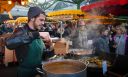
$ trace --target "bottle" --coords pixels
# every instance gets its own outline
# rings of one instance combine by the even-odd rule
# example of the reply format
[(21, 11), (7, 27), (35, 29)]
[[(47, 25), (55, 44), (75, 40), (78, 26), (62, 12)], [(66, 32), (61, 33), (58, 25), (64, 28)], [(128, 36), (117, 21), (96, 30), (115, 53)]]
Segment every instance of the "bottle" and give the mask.
[(108, 61), (104, 60), (102, 62), (102, 69), (103, 75), (105, 75), (107, 71), (107, 62)]

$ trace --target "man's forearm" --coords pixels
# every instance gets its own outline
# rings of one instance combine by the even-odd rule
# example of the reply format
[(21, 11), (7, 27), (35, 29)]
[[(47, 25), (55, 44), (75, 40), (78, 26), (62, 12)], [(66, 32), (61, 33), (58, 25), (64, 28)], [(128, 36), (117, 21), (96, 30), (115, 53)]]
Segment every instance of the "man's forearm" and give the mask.
[(13, 37), (6, 39), (6, 42), (5, 42), (8, 49), (14, 49), (21, 45), (27, 44), (30, 43), (35, 39), (39, 37), (39, 33), (37, 32), (27, 32), (29, 33), (25, 33), (18, 35), (17, 35)]

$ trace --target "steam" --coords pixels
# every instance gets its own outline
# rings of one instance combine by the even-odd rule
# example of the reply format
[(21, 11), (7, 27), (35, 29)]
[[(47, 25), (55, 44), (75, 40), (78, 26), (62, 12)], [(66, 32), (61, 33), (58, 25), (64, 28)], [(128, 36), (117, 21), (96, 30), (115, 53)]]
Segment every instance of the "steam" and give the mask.
[[(78, 24), (79, 28), (78, 26), (75, 32), (74, 31), (71, 31), (75, 33), (74, 34), (72, 38), (71, 36), (70, 38), (72, 42), (72, 48), (80, 49), (84, 49), (87, 50), (94, 49), (93, 44), (95, 42), (99, 35), (98, 29), (101, 25), (102, 27), (102, 25), (96, 23), (101, 23), (101, 21), (100, 20), (96, 18), (96, 19), (89, 18), (87, 21), (87, 19), (83, 19), (79, 21), (84, 22), (85, 22), (85, 26), (84, 23), (83, 23), (83, 27), (81, 23)], [(98, 15), (98, 12), (97, 12), (95, 10), (91, 11), (92, 13), (90, 14)]]

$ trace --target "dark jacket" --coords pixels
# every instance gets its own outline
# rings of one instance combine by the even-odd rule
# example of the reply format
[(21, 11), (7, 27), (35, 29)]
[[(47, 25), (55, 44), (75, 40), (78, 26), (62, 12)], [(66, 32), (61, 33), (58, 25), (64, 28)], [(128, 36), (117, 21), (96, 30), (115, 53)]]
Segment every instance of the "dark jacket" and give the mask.
[(29, 44), (34, 40), (39, 38), (39, 34), (38, 31), (32, 30), (29, 28), (27, 24), (23, 27), (17, 28), (14, 32), (12, 36), (10, 38), (6, 39), (6, 45), (8, 49), (15, 49), (16, 53), (17, 60), (20, 62), (25, 58), (28, 53), (29, 48)]
[(109, 53), (110, 52), (109, 47), (109, 38), (106, 36), (101, 36), (95, 41), (94, 45), (96, 52), (97, 55), (101, 54), (102, 52)]

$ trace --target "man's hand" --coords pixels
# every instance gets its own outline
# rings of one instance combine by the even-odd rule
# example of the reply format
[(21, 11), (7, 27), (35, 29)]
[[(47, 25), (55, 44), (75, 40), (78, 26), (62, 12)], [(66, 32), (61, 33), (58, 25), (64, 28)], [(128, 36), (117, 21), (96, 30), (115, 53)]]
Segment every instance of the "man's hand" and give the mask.
[(50, 36), (48, 32), (39, 32), (40, 37), (46, 42), (51, 41)]

